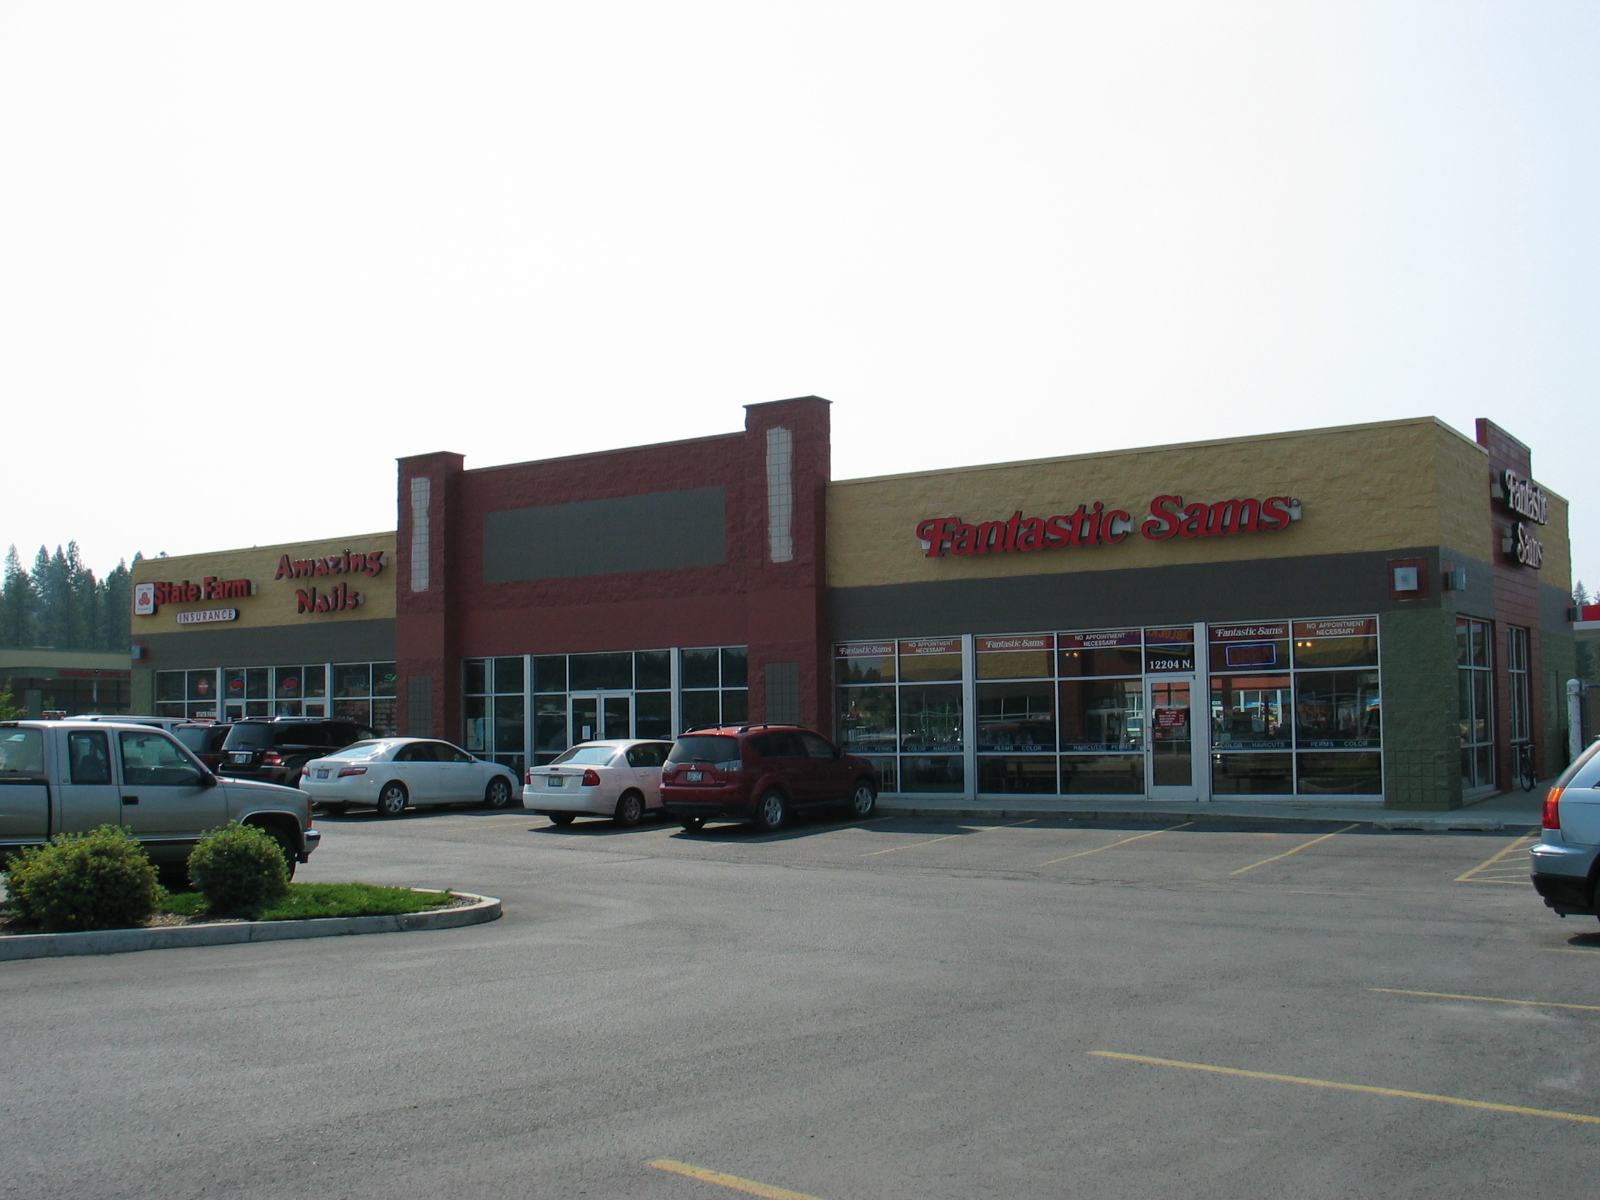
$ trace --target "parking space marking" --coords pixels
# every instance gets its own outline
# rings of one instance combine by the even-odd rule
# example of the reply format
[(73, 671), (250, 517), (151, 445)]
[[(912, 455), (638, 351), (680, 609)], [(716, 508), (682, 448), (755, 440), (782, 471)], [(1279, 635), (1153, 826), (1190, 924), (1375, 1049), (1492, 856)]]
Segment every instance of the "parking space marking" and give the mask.
[(1229, 873), (1230, 877), (1236, 876), (1291, 856), (1329, 839), (1358, 828), (1360, 823), (1351, 824), (1340, 830), (1314, 838), (1281, 854), (1257, 862)]
[[(1463, 883), (1469, 882), (1531, 885), (1526, 864), (1518, 863), (1511, 866), (1497, 866), (1508, 856), (1520, 849), (1525, 849), (1539, 839), (1538, 833), (1519, 836), (1493, 856), (1459, 876), (1453, 881)], [(1520, 878), (1507, 878), (1507, 872), (1514, 870), (1520, 874)]]
[(1438, 998), (1518, 1005), (1600, 1012), (1600, 1006), (1480, 996), (1384, 988), (1370, 988), (1372, 992), (1432, 998)]
[(820, 1200), (811, 1195), (746, 1179), (669, 1159), (659, 1159), (646, 1163), (647, 1166), (771, 1200)]
[(1159, 834), (1191, 826), (1195, 823), (1191, 821), (1158, 830), (1148, 832), (1122, 839), (1107, 845), (1080, 852), (1038, 864), (1038, 868), (1097, 853)]
[(1526, 1115), (1573, 1122), (1600, 1125), (1600, 1116), (1541, 1109), (1396, 1089), (1255, 1071), (1106, 1051), (1089, 1051), (1090, 1056), (1232, 1076), (1392, 1097), (1430, 1101), (1454, 1106)]
[(971, 832), (952, 835), (946, 835), (930, 839), (926, 841), (907, 844), (867, 853), (860, 857), (871, 857), (913, 848), (923, 847), (944, 841), (973, 836), (1003, 828), (1008, 828), (1031, 823), (1038, 818), (1031, 818), (1021, 821), (995, 826), (981, 828)]

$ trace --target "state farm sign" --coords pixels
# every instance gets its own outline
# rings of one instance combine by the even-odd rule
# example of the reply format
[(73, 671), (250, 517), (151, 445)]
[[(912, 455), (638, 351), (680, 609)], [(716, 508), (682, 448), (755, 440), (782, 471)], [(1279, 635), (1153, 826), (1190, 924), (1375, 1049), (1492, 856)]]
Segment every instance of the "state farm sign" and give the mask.
[(223, 580), (216, 577), (206, 576), (198, 584), (187, 580), (179, 582), (148, 582), (136, 584), (134, 591), (134, 615), (154, 615), (161, 604), (192, 603), (210, 600), (241, 599), (251, 596), (256, 591), (250, 579)]
[(1288, 496), (1187, 503), (1181, 495), (1160, 495), (1150, 501), (1147, 518), (1140, 523), (1127, 511), (1108, 507), (1102, 502), (1080, 506), (1072, 513), (1046, 517), (1026, 516), (1018, 509), (1008, 519), (971, 523), (959, 517), (930, 518), (919, 523), (916, 532), (927, 557), (1004, 553), (1119, 544), (1136, 529), (1146, 540), (1163, 541), (1174, 537), (1196, 538), (1283, 530), (1302, 517), (1302, 503)]

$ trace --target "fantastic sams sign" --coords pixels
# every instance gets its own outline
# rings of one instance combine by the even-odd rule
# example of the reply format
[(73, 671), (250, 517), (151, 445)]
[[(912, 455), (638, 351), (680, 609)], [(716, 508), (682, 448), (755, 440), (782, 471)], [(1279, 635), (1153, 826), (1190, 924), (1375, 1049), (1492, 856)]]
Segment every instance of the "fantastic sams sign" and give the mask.
[[(1119, 544), (1133, 532), (1137, 523), (1130, 513), (1095, 502), (1092, 506), (1080, 505), (1073, 513), (1046, 517), (1031, 517), (1018, 510), (1008, 519), (970, 524), (957, 516), (923, 520), (916, 529), (927, 557), (989, 554)], [(1179, 495), (1159, 495), (1148, 504), (1149, 517), (1136, 526), (1141, 536), (1152, 541), (1283, 530), (1303, 516), (1300, 501), (1286, 496), (1188, 503)]]

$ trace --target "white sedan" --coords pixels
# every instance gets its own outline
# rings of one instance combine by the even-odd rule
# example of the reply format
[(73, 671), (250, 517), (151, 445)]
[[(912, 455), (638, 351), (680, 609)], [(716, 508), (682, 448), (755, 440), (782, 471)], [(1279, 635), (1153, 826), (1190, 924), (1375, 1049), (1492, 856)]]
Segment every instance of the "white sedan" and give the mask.
[(661, 812), (660, 782), (662, 766), (673, 743), (665, 741), (618, 740), (585, 742), (560, 754), (549, 764), (527, 769), (522, 795), (524, 808), (547, 815), (556, 825), (567, 826), (579, 815), (611, 818), (625, 826), (637, 825), (646, 812)]
[(516, 784), (511, 770), (501, 764), (478, 758), (447, 742), (413, 738), (384, 738), (357, 742), (329, 756), (307, 761), (298, 786), (316, 803), (337, 814), (352, 806), (373, 806), (383, 818), (398, 816), (410, 805), (481, 804), (491, 808), (506, 808), (511, 802)]

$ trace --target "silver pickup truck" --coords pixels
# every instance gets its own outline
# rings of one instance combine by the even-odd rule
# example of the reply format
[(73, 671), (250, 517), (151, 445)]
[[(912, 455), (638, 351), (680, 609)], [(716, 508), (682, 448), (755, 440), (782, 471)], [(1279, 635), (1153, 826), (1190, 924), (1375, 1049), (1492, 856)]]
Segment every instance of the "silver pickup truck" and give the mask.
[(175, 879), (200, 836), (233, 820), (261, 827), (281, 844), (291, 873), (319, 845), (320, 833), (311, 827), (310, 803), (304, 792), (272, 784), (219, 779), (170, 733), (150, 726), (106, 721), (23, 721), (0, 722), (0, 858), (9, 858), (21, 848), (41, 844), (57, 833), (86, 831), (105, 824), (120, 825), (142, 843), (165, 879)]

